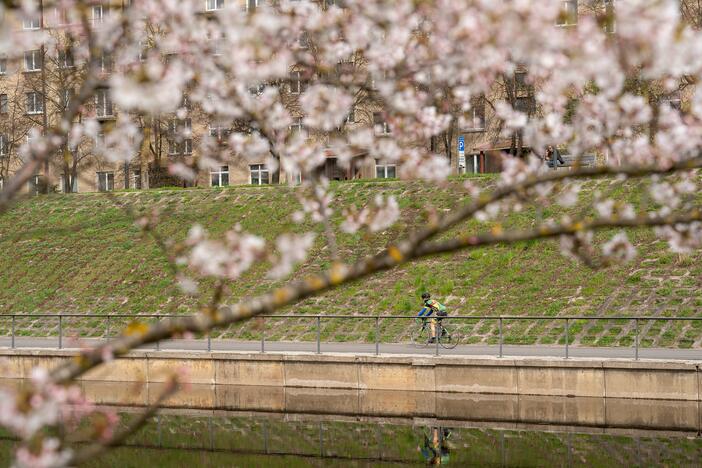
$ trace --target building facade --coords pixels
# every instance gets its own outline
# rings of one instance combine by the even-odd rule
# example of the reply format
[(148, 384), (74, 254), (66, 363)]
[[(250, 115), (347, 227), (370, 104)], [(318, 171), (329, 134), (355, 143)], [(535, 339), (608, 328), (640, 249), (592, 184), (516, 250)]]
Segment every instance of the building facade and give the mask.
[[(199, 157), (201, 139), (206, 135), (223, 145), (238, 123), (209, 121), (184, 95), (185, 116), (138, 117), (143, 139), (140, 151), (129, 164), (111, 163), (101, 152), (106, 129), (115, 124), (119, 110), (112, 104), (109, 89), (98, 89), (91, 109), (101, 126), (94, 140), (66, 149), (50, 161), (27, 185), (27, 192), (38, 193), (48, 191), (69, 192), (108, 191), (120, 189), (142, 189), (177, 185), (220, 186), (248, 184), (298, 183), (303, 176), (270, 170), (264, 160), (255, 161), (230, 153), (222, 163), (205, 174), (200, 172), (193, 182), (185, 182), (169, 173), (168, 166), (173, 161), (191, 162)], [(70, 41), (81, 40), (65, 33), (71, 28), (71, 20), (58, 6), (44, 7), (39, 18), (18, 19), (16, 27), (21, 34), (45, 33), (53, 37), (52, 47), (24, 51), (20, 60), (0, 59), (0, 185), (23, 163), (22, 147), (58, 120), (85, 76), (85, 64), (74, 58)], [(500, 120), (492, 110), (494, 101), (506, 100), (515, 108), (531, 115), (538, 113), (535, 100), (535, 84), (529, 82), (527, 71), (522, 69), (497, 81), (490, 93), (474, 100), (468, 124), (460, 128), (456, 118), (446, 132), (424, 143), (429, 150), (447, 155), (453, 174), (499, 172), (501, 155), (505, 151), (519, 158), (531, 153), (519, 133), (503, 138)], [(333, 150), (328, 149), (324, 166), (319, 169), (329, 180), (345, 180), (359, 178), (394, 178), (400, 176), (397, 165), (359, 159), (345, 168), (339, 164)], [(392, 135), (392, 125), (384, 119), (381, 105), (367, 95), (357, 100), (339, 133), (360, 126), (369, 126), (379, 136)], [(289, 132), (305, 131), (298, 101), (307, 86), (305, 76), (293, 66), (287, 82), (280, 85), (285, 104), (294, 119)], [(562, 1), (563, 14), (555, 27), (568, 27), (577, 23), (578, 15), (614, 9), (614, 2), (606, 0), (582, 2)], [(219, 10), (232, 7), (247, 11), (255, 10), (261, 0), (202, 0), (202, 14), (217, 15)], [(92, 5), (90, 15), (93, 27), (98, 28), (108, 15), (119, 14), (127, 0), (114, 0)], [(336, 74), (352, 74), (364, 66), (362, 57), (351, 57), (337, 65)], [(100, 57), (102, 73), (108, 77), (114, 67), (111, 56)], [(343, 1), (321, 0), (320, 9)], [(310, 132), (309, 138), (330, 139), (330, 134), (314, 134)], [(298, 47), (310, 47), (301, 37)], [(614, 23), (605, 26), (614, 32)], [(459, 152), (459, 139), (464, 150)]]

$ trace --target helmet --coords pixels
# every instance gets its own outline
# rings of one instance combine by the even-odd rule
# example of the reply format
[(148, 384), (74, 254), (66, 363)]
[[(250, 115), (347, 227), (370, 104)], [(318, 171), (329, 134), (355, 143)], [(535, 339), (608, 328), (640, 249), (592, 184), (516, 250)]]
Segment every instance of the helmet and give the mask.
[(429, 293), (428, 292), (424, 292), (421, 296), (421, 297), (423, 300), (427, 300), (431, 297)]

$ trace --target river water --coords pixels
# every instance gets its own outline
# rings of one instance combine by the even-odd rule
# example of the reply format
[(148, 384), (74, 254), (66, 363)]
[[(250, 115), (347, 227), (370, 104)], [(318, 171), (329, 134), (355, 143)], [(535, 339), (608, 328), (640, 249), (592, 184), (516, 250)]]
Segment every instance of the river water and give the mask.
[[(699, 403), (692, 401), (643, 400), (495, 395), (446, 394), (431, 392), (373, 391), (219, 386), (195, 386), (171, 399), (163, 410), (125, 444), (90, 464), (94, 467), (323, 467), (425, 466), (430, 465), (464, 466), (585, 467), (702, 467), (702, 414)], [(159, 391), (158, 385), (127, 385), (85, 382), (84, 389), (96, 401), (113, 407), (127, 425)], [(9, 466), (14, 442), (9, 434), (0, 431), (0, 466)], [(0, 382), (0, 386), (20, 386), (20, 381)]]
[(167, 414), (161, 415), (128, 442), (127, 446), (115, 450), (91, 466), (130, 467), (155, 466), (174, 467), (267, 466), (271, 467), (338, 466), (418, 466), (442, 464), (450, 466), (579, 466), (586, 467), (639, 466), (702, 467), (702, 441), (695, 436), (620, 430), (615, 434), (596, 429), (575, 431), (520, 430), (490, 427), (451, 427), (440, 421), (395, 421), (382, 419), (357, 421), (352, 418), (275, 414), (224, 415), (210, 414), (205, 415)]

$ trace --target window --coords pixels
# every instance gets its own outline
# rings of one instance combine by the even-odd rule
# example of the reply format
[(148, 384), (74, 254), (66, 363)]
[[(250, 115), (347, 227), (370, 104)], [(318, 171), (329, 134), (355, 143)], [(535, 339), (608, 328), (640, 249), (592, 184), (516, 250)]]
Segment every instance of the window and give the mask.
[(211, 172), (211, 187), (223, 187), (229, 185), (229, 166), (221, 166), (216, 170)]
[(97, 172), (97, 187), (99, 192), (114, 191), (114, 172)]
[(37, 92), (30, 92), (26, 94), (26, 110), (27, 114), (39, 114), (43, 113), (43, 102), (42, 95)]
[(27, 181), (28, 187), (28, 193), (31, 195), (37, 195), (40, 193), (42, 185), (42, 175), (34, 175)]
[(33, 17), (25, 18), (23, 21), (23, 29), (26, 30), (36, 30), (40, 29), (41, 24), (40, 23), (40, 17), (32, 16)]
[(1, 157), (5, 157), (8, 155), (9, 145), (7, 138), (5, 135), (0, 135), (0, 159)]
[(61, 98), (61, 104), (65, 110), (68, 108), (71, 102), (74, 95), (74, 90), (72, 89), (66, 89), (62, 91)]
[(133, 170), (131, 176), (131, 187), (135, 189), (141, 189), (142, 187), (141, 170)]
[(8, 112), (8, 98), (7, 94), (0, 94), (0, 114), (7, 114)]
[(231, 129), (227, 126), (220, 124), (216, 125), (210, 125), (209, 133), (211, 137), (214, 137), (218, 142), (222, 142), (227, 139), (231, 132)]
[(7, 72), (7, 58), (0, 58), (0, 75), (5, 75)]
[(113, 116), (113, 108), (111, 100), (108, 89), (98, 89), (95, 96), (96, 114), (97, 118), (108, 118)]
[(112, 71), (113, 65), (112, 55), (106, 52), (103, 52), (99, 59), (100, 67), (101, 72), (106, 73), (108, 73)]
[(299, 49), (309, 49), (310, 45), (310, 37), (307, 31), (302, 31), (298, 37), (296, 44)]
[(356, 122), (355, 110), (355, 106), (352, 105), (346, 117), (345, 122), (347, 124), (351, 124)]
[(305, 126), (304, 126), (302, 117), (296, 117), (298, 118), (293, 118), (293, 122), (292, 123), (289, 127), (289, 131), (294, 134), (299, 133), (305, 130)]
[(32, 72), (41, 70), (42, 63), (41, 56), (41, 51), (37, 49), (38, 50), (24, 51), (24, 57), (25, 71)]
[(517, 97), (515, 103), (515, 109), (526, 114), (530, 117), (535, 111), (535, 101), (533, 97), (529, 96), (525, 96), (521, 97)]
[(307, 87), (307, 83), (302, 78), (301, 71), (294, 71), (290, 73), (289, 80), (290, 80), (289, 87), (291, 94), (301, 94), (305, 91)]
[(60, 68), (69, 68), (74, 67), (74, 60), (72, 51), (69, 47), (58, 51), (58, 63)]
[(102, 23), (103, 23), (104, 15), (103, 7), (102, 5), (92, 6), (92, 19), (93, 25), (98, 25)]
[(661, 104), (668, 105), (671, 109), (676, 110), (680, 112), (682, 109), (681, 96), (679, 92), (675, 92), (662, 96), (660, 100)]
[(58, 192), (74, 193), (78, 193), (78, 178), (76, 177), (68, 176), (69, 181), (69, 186), (67, 192), (65, 189), (66, 174), (60, 174), (59, 179)]
[(514, 73), (514, 76), (515, 94), (523, 94), (529, 92), (530, 87), (527, 81), (527, 72), (523, 70), (519, 70)]
[(58, 26), (65, 25), (69, 24), (69, 18), (68, 11), (66, 8), (56, 7), (55, 10), (55, 17), (56, 25)]
[[(219, 10), (223, 9), (224, 5), (224, 0), (206, 0), (206, 11), (212, 11)], [(247, 6), (249, 2), (247, 0)]]
[(605, 22), (604, 29), (606, 33), (616, 33), (616, 23), (615, 0), (605, 0)]
[(479, 132), (485, 130), (485, 100), (481, 97), (472, 101), (471, 109), (468, 112), (466, 125), (467, 127), (463, 130), (468, 131)]
[(173, 140), (168, 140), (168, 150), (170, 155), (176, 155), (185, 154), (187, 155), (192, 154), (192, 139), (184, 139), (180, 142)]
[(259, 0), (245, 0), (245, 10), (248, 11), (252, 11), (259, 6)]
[(355, 64), (352, 58), (347, 60), (343, 60), (336, 64), (335, 68), (337, 77), (342, 80), (347, 81), (352, 80), (354, 76), (355, 68)]
[(269, 178), (269, 172), (266, 166), (261, 164), (256, 165), (250, 165), (250, 183), (253, 185), (264, 185), (270, 183)]
[(380, 112), (373, 113), (373, 121), (374, 131), (376, 135), (391, 135), (391, 127)]
[(392, 178), (396, 178), (397, 176), (396, 169), (396, 165), (392, 164), (380, 164), (376, 159), (376, 178), (385, 178), (383, 179)]
[(564, 26), (576, 25), (578, 21), (578, 0), (561, 0), (561, 12), (557, 21), (557, 25)]
[(100, 152), (104, 150), (105, 146), (105, 134), (102, 130), (95, 135), (94, 142), (94, 147), (97, 152)]

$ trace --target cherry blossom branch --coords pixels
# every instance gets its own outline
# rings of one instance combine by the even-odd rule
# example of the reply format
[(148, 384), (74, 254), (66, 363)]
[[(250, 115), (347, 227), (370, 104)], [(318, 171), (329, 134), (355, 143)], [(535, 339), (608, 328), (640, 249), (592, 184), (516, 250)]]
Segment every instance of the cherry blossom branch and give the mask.
[(120, 445), (131, 435), (139, 429), (153, 416), (154, 416), (164, 402), (178, 391), (181, 386), (176, 376), (173, 376), (167, 384), (165, 389), (161, 392), (155, 403), (151, 405), (125, 427), (118, 431), (112, 436), (106, 440), (92, 444), (76, 452), (70, 459), (66, 466), (77, 466), (89, 460), (93, 459), (110, 448)]
[(544, 224), (534, 229), (504, 232), (499, 227), (493, 228), (492, 232), (475, 235), (467, 235), (439, 242), (422, 244), (416, 251), (416, 257), (430, 256), (470, 248), (480, 247), (497, 244), (508, 244), (532, 240), (545, 239), (567, 235), (574, 235), (581, 232), (618, 228), (638, 228), (668, 226), (683, 224), (688, 224), (702, 220), (702, 211), (699, 207), (686, 213), (666, 216), (648, 216), (644, 213), (634, 218), (627, 218), (623, 219), (616, 216), (604, 217), (588, 220), (579, 220), (557, 225)]

